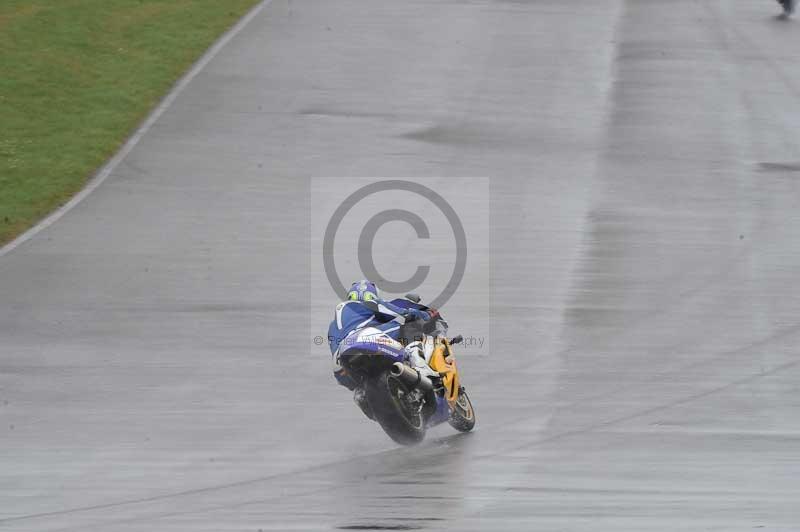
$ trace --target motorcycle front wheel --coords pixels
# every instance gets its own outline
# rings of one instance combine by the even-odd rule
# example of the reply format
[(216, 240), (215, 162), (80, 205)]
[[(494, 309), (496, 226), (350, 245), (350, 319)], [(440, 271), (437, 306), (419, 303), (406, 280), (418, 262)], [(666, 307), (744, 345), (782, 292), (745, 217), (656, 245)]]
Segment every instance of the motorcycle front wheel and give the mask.
[(426, 432), (424, 415), (418, 402), (414, 401), (407, 386), (390, 374), (389, 370), (385, 370), (367, 382), (366, 389), (367, 399), (372, 409), (374, 416), (388, 436), (398, 443), (404, 445), (412, 445), (423, 440)]
[(451, 410), (449, 424), (458, 431), (465, 432), (471, 431), (474, 427), (475, 423), (475, 413), (470, 400), (463, 387), (459, 389), (459, 394)]

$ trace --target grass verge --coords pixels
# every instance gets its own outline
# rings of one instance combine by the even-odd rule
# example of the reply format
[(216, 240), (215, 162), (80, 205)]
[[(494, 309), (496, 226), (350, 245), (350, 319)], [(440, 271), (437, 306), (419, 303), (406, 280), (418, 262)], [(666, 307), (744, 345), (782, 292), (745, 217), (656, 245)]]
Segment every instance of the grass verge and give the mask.
[(111, 156), (174, 83), (220, 35), (259, 0), (1, 0), (0, 5), (0, 246), (8, 242), (66, 201), (82, 188), (91, 175)]

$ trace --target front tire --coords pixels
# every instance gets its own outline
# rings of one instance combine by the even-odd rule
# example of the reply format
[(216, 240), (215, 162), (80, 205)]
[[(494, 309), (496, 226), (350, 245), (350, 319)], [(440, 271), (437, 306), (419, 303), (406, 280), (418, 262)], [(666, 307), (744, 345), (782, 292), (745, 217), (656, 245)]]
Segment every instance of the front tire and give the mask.
[(469, 432), (474, 428), (476, 420), (475, 413), (470, 400), (465, 390), (462, 386), (459, 390), (459, 394), (453, 407), (448, 422), (452, 427), (461, 432)]
[(417, 409), (405, 399), (410, 390), (402, 382), (395, 378), (386, 370), (367, 382), (366, 389), (367, 398), (375, 418), (390, 438), (401, 445), (413, 445), (423, 440), (426, 432), (425, 417), (421, 409)]

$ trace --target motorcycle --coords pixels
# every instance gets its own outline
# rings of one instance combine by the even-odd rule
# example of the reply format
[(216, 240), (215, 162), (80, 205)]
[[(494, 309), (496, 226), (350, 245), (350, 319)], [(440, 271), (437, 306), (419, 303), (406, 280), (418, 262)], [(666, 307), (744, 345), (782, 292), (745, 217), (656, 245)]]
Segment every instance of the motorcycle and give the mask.
[[(461, 382), (452, 347), (463, 340), (460, 335), (449, 340), (446, 335), (446, 324), (437, 311), (419, 303), (418, 296), (410, 294), (404, 298), (395, 299), (390, 303), (403, 308), (414, 308), (429, 312), (433, 318), (422, 324), (407, 319), (400, 332), (400, 341), (392, 337), (386, 329), (370, 325), (347, 332), (333, 352), (335, 364), (355, 382), (365, 395), (362, 409), (367, 416), (379, 423), (388, 436), (398, 443), (408, 445), (422, 441), (428, 428), (446, 422), (458, 431), (465, 432), (472, 430), (475, 424), (475, 413), (468, 395)], [(408, 349), (412, 338), (419, 344), (410, 347), (424, 349), (431, 371), (419, 371), (411, 365)]]

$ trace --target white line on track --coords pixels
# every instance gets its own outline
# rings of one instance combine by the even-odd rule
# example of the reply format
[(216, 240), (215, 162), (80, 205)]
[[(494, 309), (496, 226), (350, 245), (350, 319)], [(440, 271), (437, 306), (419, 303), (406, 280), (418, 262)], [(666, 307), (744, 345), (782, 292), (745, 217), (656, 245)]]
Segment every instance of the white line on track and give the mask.
[(20, 246), (57, 221), (87, 197), (107, 179), (121, 162), (136, 146), (142, 138), (191, 82), (239, 32), (245, 28), (272, 0), (263, 0), (252, 9), (209, 48), (205, 53), (175, 85), (137, 130), (132, 134), (124, 145), (90, 180), (87, 185), (66, 203), (12, 241), (0, 248), (0, 257), (4, 256)]

